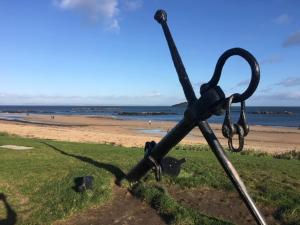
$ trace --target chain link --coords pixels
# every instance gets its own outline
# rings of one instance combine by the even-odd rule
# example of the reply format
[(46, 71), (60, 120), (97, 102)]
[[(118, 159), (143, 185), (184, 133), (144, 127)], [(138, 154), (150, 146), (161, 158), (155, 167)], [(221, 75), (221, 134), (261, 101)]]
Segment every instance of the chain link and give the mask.
[[(226, 99), (226, 103), (225, 108), (226, 108), (226, 112), (224, 120), (222, 127), (222, 133), (224, 137), (228, 139), (228, 146), (231, 151), (235, 152), (239, 152), (243, 150), (244, 144), (244, 138), (249, 132), (249, 125), (247, 124), (245, 110), (245, 101), (242, 101), (241, 103), (240, 116), (238, 122), (233, 124), (232, 121), (231, 116), (231, 112), (230, 110), (234, 95), (232, 95)], [(236, 149), (233, 145), (233, 139), (234, 135), (238, 135), (239, 143), (237, 148)]]

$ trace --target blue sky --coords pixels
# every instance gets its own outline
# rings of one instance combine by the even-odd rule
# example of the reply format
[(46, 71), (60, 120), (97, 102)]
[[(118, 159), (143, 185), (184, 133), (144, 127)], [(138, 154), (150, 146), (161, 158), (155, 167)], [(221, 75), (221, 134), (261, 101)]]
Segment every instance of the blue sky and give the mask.
[[(127, 0), (0, 0), (0, 75), (1, 79), (0, 104), (62, 105), (169, 105), (184, 101), (184, 96), (175, 71), (161, 27), (153, 18), (155, 11), (161, 8), (168, 12), (168, 23), (196, 93), (199, 93), (200, 84), (209, 80), (219, 56), (226, 50), (233, 47), (242, 47), (251, 52), (259, 61), (261, 69), (261, 82), (255, 95), (248, 101), (248, 105), (300, 106), (300, 1), (295, 0), (249, 1), (213, 1)], [(220, 83), (226, 94), (244, 91), (251, 74), (248, 65), (240, 58), (234, 57), (226, 64)]]

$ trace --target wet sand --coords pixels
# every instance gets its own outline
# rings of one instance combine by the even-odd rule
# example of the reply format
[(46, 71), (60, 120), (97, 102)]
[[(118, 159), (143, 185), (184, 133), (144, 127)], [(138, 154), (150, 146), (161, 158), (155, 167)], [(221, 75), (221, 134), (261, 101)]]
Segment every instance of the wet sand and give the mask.
[[(78, 116), (55, 116), (54, 119), (47, 115), (32, 115), (25, 117), (26, 122), (21, 122), (0, 120), (0, 132), (5, 132), (26, 137), (32, 137), (65, 141), (82, 142), (105, 143), (120, 145), (128, 147), (143, 147), (145, 142), (153, 140), (158, 142), (164, 134), (173, 128), (176, 124), (175, 122), (159, 121), (154, 121), (150, 124), (146, 121), (122, 120), (104, 117)], [(296, 128), (288, 128), (261, 126), (251, 126), (250, 131), (245, 141), (245, 149), (251, 149), (264, 152), (275, 153), (284, 152), (294, 150), (300, 151), (300, 131)], [(198, 128), (196, 128), (179, 143), (183, 144), (202, 144), (206, 143)], [(211, 124), (212, 127), (223, 146), (227, 148), (227, 140), (221, 135), (221, 124)]]

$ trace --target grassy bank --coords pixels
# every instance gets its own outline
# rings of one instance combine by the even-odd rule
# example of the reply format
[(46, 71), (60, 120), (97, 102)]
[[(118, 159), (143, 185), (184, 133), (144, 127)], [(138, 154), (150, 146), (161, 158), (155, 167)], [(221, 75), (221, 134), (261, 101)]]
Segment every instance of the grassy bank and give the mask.
[[(115, 179), (124, 175), (143, 155), (142, 149), (134, 148), (126, 148), (117, 146), (62, 142), (16, 137), (0, 134), (0, 145), (12, 145), (32, 146), (33, 150), (18, 150), (0, 149), (0, 192), (6, 196), (6, 201), (11, 207), (11, 221), (16, 220), (18, 224), (50, 224), (56, 220), (64, 218), (83, 209), (108, 203), (112, 196), (111, 190)], [(208, 188), (221, 190), (228, 192), (235, 192), (231, 184), (220, 167), (213, 154), (204, 146), (187, 150), (184, 146), (172, 151), (171, 155), (180, 158), (185, 157), (187, 161), (184, 165), (182, 173), (176, 178), (166, 178), (157, 186), (152, 175), (146, 181), (135, 186), (133, 192), (153, 206), (162, 216), (168, 216), (168, 223), (181, 224), (204, 224), (213, 224), (222, 223), (220, 220), (204, 216), (200, 211), (183, 206), (168, 194), (168, 187), (177, 186), (181, 189), (199, 189)], [(295, 159), (290, 160), (272, 157), (267, 155), (245, 154), (229, 154), (230, 158), (240, 173), (250, 193), (260, 205), (276, 208), (274, 215), (281, 222), (287, 224), (299, 224), (300, 218), (300, 209), (298, 204), (300, 197), (300, 161)], [(95, 177), (95, 188), (80, 195), (72, 189), (74, 185), (73, 178), (83, 175), (91, 175)], [(6, 207), (0, 202), (0, 220), (6, 217)], [(164, 188), (161, 192), (159, 186)]]

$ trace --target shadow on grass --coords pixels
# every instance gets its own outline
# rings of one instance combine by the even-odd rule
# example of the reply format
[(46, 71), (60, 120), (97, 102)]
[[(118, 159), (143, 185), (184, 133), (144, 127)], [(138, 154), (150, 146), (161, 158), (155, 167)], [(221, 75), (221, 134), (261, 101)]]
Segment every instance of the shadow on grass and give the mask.
[(0, 200), (2, 200), (4, 204), (7, 214), (7, 215), (6, 219), (0, 219), (0, 224), (3, 225), (12, 225), (16, 224), (17, 220), (17, 215), (16, 213), (11, 207), (7, 201), (6, 196), (2, 193), (0, 193)]
[(106, 170), (115, 176), (116, 179), (115, 182), (118, 186), (119, 185), (122, 179), (126, 176), (124, 172), (119, 168), (111, 164), (103, 163), (96, 161), (91, 158), (84, 156), (68, 153), (46, 142), (41, 142), (56, 151), (64, 155), (72, 157), (84, 162), (88, 163), (97, 167), (101, 169), (105, 169)]
[[(104, 169), (108, 171), (114, 175), (116, 179), (115, 182), (118, 186), (121, 186), (120, 181), (121, 183), (121, 180), (126, 178), (126, 174), (119, 168), (111, 164), (103, 163), (96, 161), (88, 157), (84, 156), (77, 155), (69, 153), (66, 152), (46, 142), (41, 142), (54, 150), (64, 155), (68, 156), (73, 157), (79, 160), (93, 165), (99, 168)], [(162, 214), (158, 214), (168, 225), (171, 220), (167, 215)], [(141, 199), (140, 196), (136, 195), (133, 191), (128, 191), (135, 197)], [(152, 206), (154, 209), (156, 208)]]

